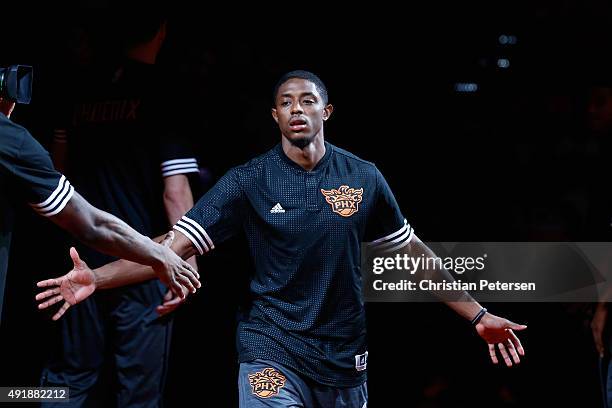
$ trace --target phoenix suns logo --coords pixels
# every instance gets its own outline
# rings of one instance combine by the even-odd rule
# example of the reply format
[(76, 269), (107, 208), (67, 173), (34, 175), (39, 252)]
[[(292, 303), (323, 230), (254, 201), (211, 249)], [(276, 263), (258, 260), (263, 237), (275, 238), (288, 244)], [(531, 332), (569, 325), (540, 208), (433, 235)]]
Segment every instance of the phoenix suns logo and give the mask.
[(261, 398), (269, 398), (278, 394), (281, 388), (285, 385), (286, 377), (281, 374), (274, 368), (266, 368), (262, 371), (247, 375), (254, 394)]
[(344, 217), (349, 217), (359, 210), (358, 205), (362, 200), (363, 188), (358, 189), (350, 188), (346, 185), (343, 185), (336, 189), (327, 190), (321, 189), (322, 194), (324, 195), (327, 203), (329, 203), (333, 211)]

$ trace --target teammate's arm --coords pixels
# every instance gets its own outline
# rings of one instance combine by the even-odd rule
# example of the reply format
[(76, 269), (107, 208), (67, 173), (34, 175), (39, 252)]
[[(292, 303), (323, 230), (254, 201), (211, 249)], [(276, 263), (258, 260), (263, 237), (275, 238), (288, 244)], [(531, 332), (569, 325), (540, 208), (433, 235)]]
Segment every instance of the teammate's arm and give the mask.
[(603, 340), (609, 313), (608, 306), (612, 299), (612, 287), (608, 287), (601, 297), (598, 303), (595, 304), (595, 309), (591, 324), (591, 329), (596, 349), (600, 357), (603, 358), (607, 351)]
[(55, 129), (54, 136), (51, 148), (51, 158), (54, 166), (56, 170), (63, 174), (68, 174), (67, 170), (68, 152), (68, 147), (66, 134), (66, 130), (62, 129)]

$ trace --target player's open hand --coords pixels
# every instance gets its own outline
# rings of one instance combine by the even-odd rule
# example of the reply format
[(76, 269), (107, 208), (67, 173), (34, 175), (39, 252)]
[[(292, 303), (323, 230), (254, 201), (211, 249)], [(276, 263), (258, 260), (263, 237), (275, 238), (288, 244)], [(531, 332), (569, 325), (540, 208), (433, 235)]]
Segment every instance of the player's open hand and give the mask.
[(168, 314), (173, 312), (187, 300), (177, 296), (169, 289), (164, 298), (164, 300), (162, 304), (156, 307), (156, 311), (160, 316), (164, 316)]
[(70, 254), (74, 265), (72, 270), (62, 277), (41, 281), (36, 284), (39, 288), (50, 288), (36, 295), (35, 299), (41, 302), (38, 306), (39, 309), (44, 309), (64, 300), (63, 304), (55, 314), (52, 319), (57, 320), (72, 306), (82, 301), (91, 295), (96, 289), (96, 285), (94, 272), (89, 268), (85, 262), (81, 260), (75, 248), (70, 248)]
[(514, 323), (508, 320), (489, 313), (486, 313), (476, 326), (477, 333), (487, 342), (489, 349), (489, 353), (491, 360), (494, 364), (498, 364), (497, 350), (500, 353), (508, 367), (520, 363), (520, 357), (525, 355), (524, 349), (514, 331), (521, 331), (527, 328), (527, 326)]
[(174, 294), (184, 300), (187, 292), (195, 293), (197, 288), (201, 286), (198, 273), (191, 265), (176, 254), (170, 247), (174, 237), (174, 232), (170, 230), (161, 243), (163, 261), (158, 266), (154, 268), (156, 274), (162, 283), (164, 283)]

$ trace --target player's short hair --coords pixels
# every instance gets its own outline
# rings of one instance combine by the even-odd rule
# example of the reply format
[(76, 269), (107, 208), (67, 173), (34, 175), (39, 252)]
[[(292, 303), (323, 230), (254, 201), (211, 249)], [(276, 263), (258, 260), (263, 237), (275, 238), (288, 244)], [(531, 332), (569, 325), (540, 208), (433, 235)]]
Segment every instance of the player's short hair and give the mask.
[(318, 76), (311, 72), (303, 70), (295, 70), (286, 73), (279, 79), (274, 87), (272, 97), (272, 105), (275, 106), (277, 94), (279, 89), (283, 84), (291, 79), (297, 78), (306, 80), (313, 83), (315, 86), (322, 99), (324, 104), (328, 104), (328, 94), (326, 86), (323, 82)]

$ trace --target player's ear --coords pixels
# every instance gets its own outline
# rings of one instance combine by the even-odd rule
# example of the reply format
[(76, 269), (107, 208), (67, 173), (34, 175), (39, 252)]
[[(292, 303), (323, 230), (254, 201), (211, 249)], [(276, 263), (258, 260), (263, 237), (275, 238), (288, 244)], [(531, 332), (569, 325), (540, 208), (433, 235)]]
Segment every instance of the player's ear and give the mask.
[(325, 106), (323, 113), (323, 119), (324, 121), (328, 120), (332, 113), (334, 109), (333, 105), (329, 104)]
[(277, 108), (272, 108), (271, 110), (272, 116), (274, 119), (277, 124), (279, 120), (278, 119), (278, 115), (276, 109)]

